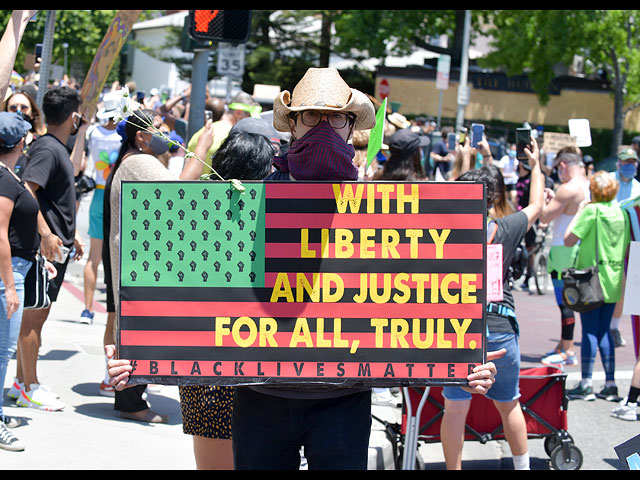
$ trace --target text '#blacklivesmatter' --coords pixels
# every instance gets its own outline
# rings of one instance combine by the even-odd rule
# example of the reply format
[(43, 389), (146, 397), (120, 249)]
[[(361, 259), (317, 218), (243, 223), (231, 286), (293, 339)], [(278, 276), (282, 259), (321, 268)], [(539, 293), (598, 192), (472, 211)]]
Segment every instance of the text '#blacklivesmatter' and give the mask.
[(135, 368), (131, 380), (173, 384), (215, 384), (335, 382), (357, 385), (462, 383), (472, 368), (484, 361), (486, 211), (483, 186), (477, 183), (305, 182), (245, 182), (245, 193), (232, 189), (228, 182), (122, 182), (121, 253), (118, 334), (119, 357), (132, 360)]

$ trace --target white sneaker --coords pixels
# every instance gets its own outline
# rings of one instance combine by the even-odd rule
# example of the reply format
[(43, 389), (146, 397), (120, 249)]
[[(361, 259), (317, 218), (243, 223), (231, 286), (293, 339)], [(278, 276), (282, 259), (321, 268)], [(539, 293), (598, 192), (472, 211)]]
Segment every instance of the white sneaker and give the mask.
[(10, 432), (6, 425), (0, 421), (0, 448), (5, 450), (12, 451), (23, 451), (25, 448), (24, 444)]
[(7, 396), (9, 399), (16, 400), (20, 397), (21, 392), (24, 387), (24, 385), (20, 382), (19, 382), (17, 378), (14, 378), (14, 380), (8, 393), (7, 392)]
[(636, 411), (637, 407), (637, 403), (628, 403), (626, 398), (621, 401), (619, 405), (612, 410), (610, 414), (612, 416), (623, 420), (632, 421), (637, 421), (637, 413)]
[(24, 388), (16, 404), (21, 407), (27, 407), (39, 409), (47, 411), (59, 411), (65, 409), (65, 404), (58, 399), (56, 395), (48, 389), (42, 388), (42, 386), (37, 384), (31, 384), (29, 393)]
[(391, 393), (389, 389), (385, 389), (381, 391), (372, 391), (372, 405), (399, 407), (402, 403)]

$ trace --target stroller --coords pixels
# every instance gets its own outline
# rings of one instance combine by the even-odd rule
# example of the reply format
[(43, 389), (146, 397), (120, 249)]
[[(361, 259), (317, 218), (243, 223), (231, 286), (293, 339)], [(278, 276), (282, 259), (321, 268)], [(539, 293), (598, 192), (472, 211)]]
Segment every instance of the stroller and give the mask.
[[(565, 393), (566, 374), (556, 366), (541, 366), (520, 370), (521, 405), (527, 425), (528, 439), (544, 438), (545, 452), (549, 455), (552, 467), (557, 470), (577, 470), (581, 467), (583, 459), (582, 454), (567, 431), (567, 410), (568, 398)], [(384, 421), (387, 437), (391, 441), (397, 468), (408, 470), (414, 469), (417, 462), (416, 458), (419, 442), (432, 443), (440, 441), (440, 425), (444, 410), (444, 401), (441, 387), (403, 387), (403, 401), (402, 425), (392, 425)], [(466, 421), (466, 429), (465, 440), (479, 441), (483, 444), (491, 440), (505, 439), (500, 416), (490, 400), (481, 395), (474, 395)]]

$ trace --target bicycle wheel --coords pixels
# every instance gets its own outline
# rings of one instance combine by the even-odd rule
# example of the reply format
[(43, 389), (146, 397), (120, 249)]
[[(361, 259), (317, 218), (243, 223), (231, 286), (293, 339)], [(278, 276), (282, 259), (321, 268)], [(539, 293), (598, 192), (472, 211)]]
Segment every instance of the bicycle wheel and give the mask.
[(547, 259), (546, 255), (544, 251), (540, 251), (535, 254), (533, 262), (533, 268), (534, 278), (536, 286), (537, 291), (539, 295), (543, 295), (547, 292), (549, 280), (549, 275), (547, 271)]

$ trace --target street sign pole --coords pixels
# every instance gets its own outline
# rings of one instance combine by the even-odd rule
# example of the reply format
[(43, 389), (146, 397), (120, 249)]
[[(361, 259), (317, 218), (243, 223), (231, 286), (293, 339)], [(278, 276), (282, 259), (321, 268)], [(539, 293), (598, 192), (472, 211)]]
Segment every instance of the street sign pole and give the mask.
[(464, 30), (463, 37), (462, 56), (460, 70), (460, 77), (458, 91), (456, 128), (459, 132), (463, 128), (464, 116), (464, 109), (469, 100), (469, 95), (467, 83), (468, 69), (468, 50), (470, 38), (470, 10), (465, 10)]
[(208, 63), (210, 50), (202, 50), (194, 52), (192, 71), (190, 101), (190, 106), (187, 133), (187, 142), (199, 130), (204, 126), (204, 115), (206, 95), (206, 87), (208, 72)]
[(443, 91), (448, 88), (450, 69), (450, 62), (451, 56), (444, 54), (439, 57), (437, 66), (436, 87), (439, 91), (439, 103), (438, 108), (437, 129), (440, 129), (442, 112), (443, 96)]

